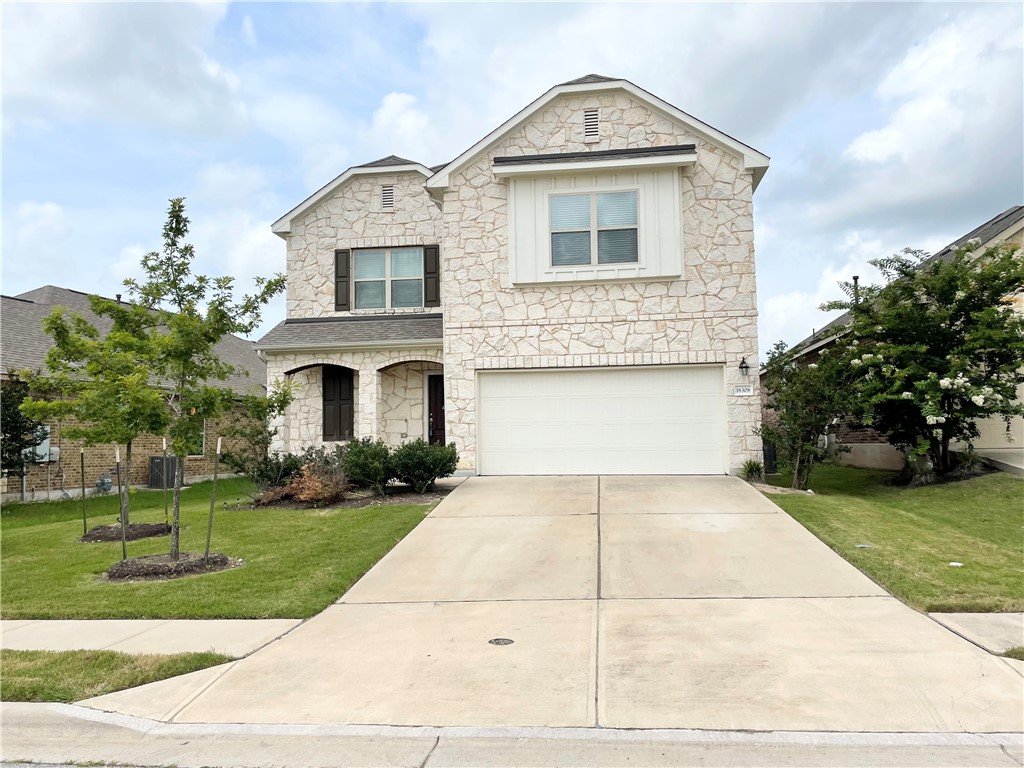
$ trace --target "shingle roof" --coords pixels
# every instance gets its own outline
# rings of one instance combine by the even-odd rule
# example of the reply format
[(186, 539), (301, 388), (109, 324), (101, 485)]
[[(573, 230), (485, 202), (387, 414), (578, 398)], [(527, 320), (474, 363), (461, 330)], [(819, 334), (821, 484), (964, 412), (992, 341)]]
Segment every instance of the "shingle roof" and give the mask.
[(415, 161), (406, 159), (393, 155), (392, 155), (367, 163), (353, 167), (363, 168), (383, 167), (401, 165), (420, 164)]
[(281, 322), (255, 344), (258, 349), (271, 351), (275, 350), (313, 348), (333, 348), (349, 346), (364, 346), (382, 343), (436, 341), (440, 346), (442, 338), (442, 314), (433, 314), (339, 317), (304, 319), (289, 319)]
[(652, 157), (669, 154), (692, 153), (696, 151), (696, 144), (687, 144), (683, 145), (665, 145), (653, 147), (558, 153), (528, 155), (502, 156), (493, 158), (494, 166), (507, 165), (532, 164), (585, 161), (599, 159), (612, 159), (616, 158), (627, 159)]
[(584, 76), (564, 83), (560, 83), (559, 86), (570, 85), (577, 85), (606, 82), (613, 82), (621, 80), (621, 78), (609, 77), (597, 74), (589, 74)]
[[(976, 237), (983, 244), (992, 240), (1006, 229), (1024, 218), (1024, 206), (1015, 205), (944, 247), (923, 261), (921, 267), (940, 261), (947, 262), (952, 260), (957, 249)], [(850, 324), (851, 318), (850, 312), (845, 312), (794, 346), (794, 350), (811, 347), (836, 335), (842, 327)]]
[[(0, 373), (19, 369), (44, 370), (46, 353), (52, 345), (52, 338), (43, 330), (42, 322), (59, 305), (83, 316), (102, 333), (108, 332), (112, 324), (110, 319), (93, 314), (89, 307), (88, 294), (55, 286), (44, 286), (15, 296), (0, 296)], [(253, 342), (228, 334), (214, 347), (220, 359), (237, 369), (221, 384), (240, 394), (248, 394), (254, 391), (264, 391), (266, 387), (266, 365), (257, 352)]]

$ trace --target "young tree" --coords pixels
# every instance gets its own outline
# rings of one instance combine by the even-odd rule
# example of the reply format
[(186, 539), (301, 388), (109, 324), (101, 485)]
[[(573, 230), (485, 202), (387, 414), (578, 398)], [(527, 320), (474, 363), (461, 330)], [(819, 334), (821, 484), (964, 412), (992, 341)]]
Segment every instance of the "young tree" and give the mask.
[(204, 420), (217, 417), (233, 399), (231, 392), (210, 383), (224, 381), (234, 368), (218, 358), (214, 347), (226, 334), (248, 334), (259, 324), (261, 310), (270, 299), (284, 289), (284, 277), (257, 278), (257, 292), (236, 301), (233, 297), (233, 278), (195, 275), (192, 270), (195, 254), (192, 246), (184, 241), (189, 227), (183, 198), (171, 199), (163, 234), (163, 250), (144, 255), (140, 264), (146, 276), (140, 281), (126, 280), (125, 285), (136, 302), (157, 317), (160, 327), (152, 332), (154, 371), (167, 388), (172, 452), (177, 458), (178, 469), (174, 483), (170, 557), (175, 560), (180, 559), (180, 495), (188, 449), (196, 434), (203, 429)]
[(836, 451), (827, 444), (827, 426), (849, 409), (850, 382), (854, 377), (844, 356), (824, 349), (816, 362), (804, 363), (787, 349), (785, 343), (780, 341), (769, 352), (762, 386), (766, 394), (766, 406), (771, 412), (765, 419), (759, 431), (763, 439), (775, 446), (780, 463), (793, 471), (792, 488), (805, 489), (815, 465), (833, 460)]
[(292, 387), (287, 382), (276, 384), (267, 396), (257, 395), (246, 396), (241, 399), (239, 413), (225, 429), (223, 435), (234, 447), (223, 454), (223, 462), (234, 471), (247, 477), (255, 484), (257, 495), (266, 490), (280, 485), (285, 478), (286, 465), (278, 455), (271, 456), (270, 448), (278, 429), (272, 426), (273, 421), (284, 412), (293, 399)]
[(22, 477), (26, 472), (27, 455), (35, 450), (47, 437), (47, 428), (41, 421), (29, 417), (20, 410), (21, 403), (30, 395), (29, 385), (15, 371), (10, 371), (6, 379), (0, 382), (0, 449), (2, 456), (0, 467), (6, 476)]
[(53, 338), (53, 345), (47, 353), (48, 374), (40, 376), (33, 389), (47, 391), (47, 397), (26, 398), (21, 410), (30, 417), (46, 420), (70, 420), (62, 429), (68, 438), (81, 438), (86, 444), (125, 443), (125, 480), (121, 495), (121, 518), (124, 526), (129, 526), (130, 486), (133, 442), (142, 434), (160, 434), (167, 424), (168, 415), (163, 396), (150, 379), (149, 365), (153, 351), (149, 331), (153, 323), (151, 316), (138, 307), (91, 295), (88, 301), (93, 312), (112, 321), (111, 330), (104, 336), (81, 315), (66, 316), (62, 308), (57, 308), (43, 323), (44, 330)]
[(1009, 300), (1024, 289), (1024, 259), (1018, 246), (1003, 244), (974, 254), (980, 243), (974, 240), (957, 250), (951, 260), (926, 262), (924, 253), (908, 249), (891, 257), (872, 261), (886, 279), (885, 285), (861, 287), (857, 292), (849, 282), (842, 286), (849, 299), (828, 303), (823, 309), (848, 309), (852, 316), (847, 350), (852, 356), (850, 366), (859, 370), (856, 387), (856, 413), (862, 421), (886, 435), (891, 444), (929, 458), (940, 475), (955, 468), (949, 447), (953, 440), (969, 443), (980, 435), (975, 420), (988, 417), (1010, 418), (1024, 412), (1024, 405), (1017, 399), (1017, 388), (1024, 380), (1024, 316), (1014, 311)]

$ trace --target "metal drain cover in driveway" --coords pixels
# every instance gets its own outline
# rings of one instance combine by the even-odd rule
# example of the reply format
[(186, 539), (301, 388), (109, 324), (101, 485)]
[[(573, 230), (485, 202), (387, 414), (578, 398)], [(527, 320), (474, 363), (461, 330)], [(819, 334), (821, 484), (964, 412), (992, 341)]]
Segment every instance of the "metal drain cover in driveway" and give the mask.
[(514, 643), (514, 641), (508, 638), (496, 638), (489, 640), (489, 644), (500, 646), (510, 645)]

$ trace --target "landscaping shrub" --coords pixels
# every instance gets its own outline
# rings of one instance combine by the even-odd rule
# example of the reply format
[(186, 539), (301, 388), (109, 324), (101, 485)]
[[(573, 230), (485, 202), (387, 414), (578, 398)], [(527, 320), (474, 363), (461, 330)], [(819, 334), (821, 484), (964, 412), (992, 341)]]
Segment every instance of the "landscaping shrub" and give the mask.
[(424, 493), (433, 490), (436, 480), (443, 477), (451, 476), (457, 468), (458, 456), (454, 442), (447, 445), (430, 445), (421, 438), (404, 444), (395, 450), (392, 457), (395, 478), (400, 482), (410, 486), (418, 493)]
[(762, 462), (757, 460), (747, 460), (743, 465), (741, 472), (745, 480), (749, 482), (759, 481), (763, 481), (764, 477), (764, 467)]
[(382, 440), (373, 440), (368, 437), (348, 443), (344, 453), (343, 468), (350, 482), (359, 487), (370, 488), (382, 495), (387, 484), (395, 477), (391, 448)]
[(289, 480), (285, 485), (268, 487), (261, 495), (258, 503), (263, 506), (282, 500), (290, 499), (318, 506), (332, 503), (341, 499), (349, 486), (343, 466), (345, 450), (342, 446), (331, 447), (308, 447), (301, 456), (286, 454), (280, 459), (298, 467), (290, 474)]

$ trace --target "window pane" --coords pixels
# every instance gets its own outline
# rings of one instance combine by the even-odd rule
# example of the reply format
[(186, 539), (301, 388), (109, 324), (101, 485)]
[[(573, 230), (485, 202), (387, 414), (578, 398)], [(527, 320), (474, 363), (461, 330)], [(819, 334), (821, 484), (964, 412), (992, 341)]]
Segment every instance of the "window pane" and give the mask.
[(551, 229), (578, 229), (590, 227), (590, 194), (582, 195), (564, 195), (549, 197)]
[(599, 227), (607, 227), (637, 224), (637, 191), (627, 191), (626, 192), (602, 193), (597, 195), (597, 218)]
[(385, 253), (382, 251), (356, 251), (354, 255), (354, 278), (357, 280), (362, 279), (385, 278)]
[(423, 306), (423, 301), (422, 297), (423, 289), (423, 280), (393, 280), (391, 284), (392, 301), (391, 304), (393, 308), (412, 307), (419, 307)]
[(598, 232), (598, 264), (626, 263), (634, 263), (638, 261), (638, 242), (636, 229), (625, 229), (621, 230), (604, 230)]
[(368, 282), (355, 282), (355, 309), (385, 308), (385, 281), (370, 281)]
[(407, 248), (405, 249), (395, 249), (391, 251), (391, 274), (392, 278), (415, 277), (421, 277), (423, 273), (423, 253), (421, 248)]
[(570, 232), (566, 233), (551, 233), (551, 246), (552, 266), (590, 265), (591, 261), (590, 244), (590, 232)]

